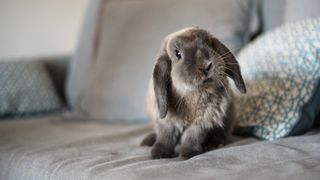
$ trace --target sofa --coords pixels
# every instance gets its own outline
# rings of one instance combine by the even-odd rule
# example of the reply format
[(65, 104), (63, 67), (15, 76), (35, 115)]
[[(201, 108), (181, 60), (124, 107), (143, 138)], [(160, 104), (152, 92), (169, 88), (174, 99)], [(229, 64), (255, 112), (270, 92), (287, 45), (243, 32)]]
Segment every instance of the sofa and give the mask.
[(151, 160), (149, 147), (141, 147), (140, 143), (144, 136), (152, 131), (152, 124), (146, 119), (143, 109), (145, 91), (162, 38), (168, 33), (187, 25), (191, 22), (210, 30), (236, 54), (246, 45), (265, 33), (283, 24), (311, 17), (319, 17), (319, 2), (312, 0), (308, 3), (304, 1), (274, 0), (262, 1), (256, 0), (238, 1), (209, 1), (177, 0), (173, 1), (139, 0), (97, 0), (89, 1), (75, 54), (69, 57), (39, 58), (52, 80), (53, 87), (61, 101), (62, 108), (55, 112), (8, 117), (3, 117), (0, 121), (0, 180), (21, 179), (25, 180), (64, 179), (171, 179), (311, 179), (319, 179), (320, 175), (320, 112), (314, 119), (313, 127), (297, 136), (285, 137), (270, 141), (263, 140), (250, 136), (233, 136), (232, 143), (218, 149), (184, 160), (177, 158)]

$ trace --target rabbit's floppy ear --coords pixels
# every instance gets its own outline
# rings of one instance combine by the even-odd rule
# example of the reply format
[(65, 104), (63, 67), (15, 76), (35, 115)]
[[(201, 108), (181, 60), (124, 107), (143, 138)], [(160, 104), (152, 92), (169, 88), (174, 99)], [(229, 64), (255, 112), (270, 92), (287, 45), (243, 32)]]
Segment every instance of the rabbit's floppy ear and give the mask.
[(168, 90), (170, 83), (171, 61), (169, 56), (166, 51), (164, 46), (157, 60), (156, 64), (154, 68), (153, 74), (154, 90), (158, 107), (158, 108), (161, 120), (162, 119), (166, 116), (168, 109)]
[(213, 46), (216, 51), (224, 60), (226, 67), (226, 73), (234, 82), (237, 88), (241, 93), (245, 94), (246, 92), (246, 87), (243, 79), (241, 74), (240, 67), (235, 57), (225, 45), (221, 43), (218, 39), (214, 38), (213, 39)]

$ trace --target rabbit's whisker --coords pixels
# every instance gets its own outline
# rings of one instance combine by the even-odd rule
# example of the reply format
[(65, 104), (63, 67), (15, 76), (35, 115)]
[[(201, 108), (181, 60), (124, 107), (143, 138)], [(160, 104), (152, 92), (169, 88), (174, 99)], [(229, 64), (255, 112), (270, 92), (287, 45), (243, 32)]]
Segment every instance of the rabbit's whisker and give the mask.
[(225, 90), (226, 93), (229, 98), (230, 96), (228, 92), (227, 89), (223, 83), (220, 79), (221, 78), (217, 78), (217, 79), (220, 84)]
[[(226, 57), (226, 55), (232, 54), (233, 56), (233, 52), (240, 50), (242, 47), (236, 47), (238, 48), (230, 49), (231, 50), (223, 54), (220, 54), (221, 57)], [(219, 49), (217, 50), (220, 50), (220, 46)]]

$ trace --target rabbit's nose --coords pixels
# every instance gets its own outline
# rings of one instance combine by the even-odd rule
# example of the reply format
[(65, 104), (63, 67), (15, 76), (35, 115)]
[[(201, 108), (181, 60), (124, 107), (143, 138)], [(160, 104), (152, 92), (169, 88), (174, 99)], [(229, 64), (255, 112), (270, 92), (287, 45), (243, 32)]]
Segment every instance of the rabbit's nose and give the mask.
[(208, 75), (208, 74), (212, 67), (212, 63), (210, 62), (207, 66), (203, 68), (203, 67), (198, 69), (200, 70), (200, 71), (204, 73), (202, 74)]

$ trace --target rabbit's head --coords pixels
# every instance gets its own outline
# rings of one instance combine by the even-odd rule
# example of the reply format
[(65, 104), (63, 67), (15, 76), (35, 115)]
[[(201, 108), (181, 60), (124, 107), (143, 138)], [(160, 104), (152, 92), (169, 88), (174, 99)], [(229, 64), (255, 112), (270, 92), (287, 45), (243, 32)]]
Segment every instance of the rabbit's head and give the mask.
[(180, 94), (190, 91), (194, 91), (208, 87), (217, 87), (223, 85), (220, 83), (225, 81), (227, 76), (231, 78), (235, 83), (236, 86), (241, 93), (246, 93), (246, 89), (240, 70), (239, 64), (230, 50), (217, 39), (213, 37), (210, 33), (202, 29), (195, 27), (191, 27), (171, 34), (166, 37), (162, 46), (159, 57), (155, 66), (153, 74), (154, 88), (161, 119), (165, 117), (168, 110), (168, 89), (170, 85), (174, 86)]

